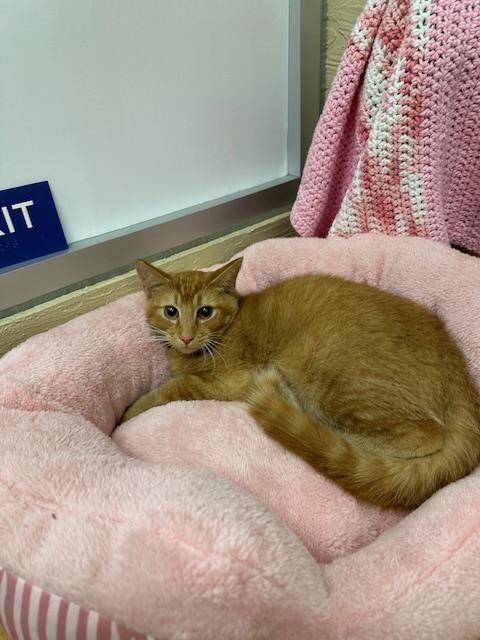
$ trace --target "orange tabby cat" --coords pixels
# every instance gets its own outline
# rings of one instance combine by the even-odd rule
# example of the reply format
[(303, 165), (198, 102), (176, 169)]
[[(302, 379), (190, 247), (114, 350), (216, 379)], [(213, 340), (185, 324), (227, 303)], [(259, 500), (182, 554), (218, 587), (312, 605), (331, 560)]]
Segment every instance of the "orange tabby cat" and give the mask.
[(260, 292), (241, 297), (235, 290), (235, 282), (242, 260), (238, 259), (214, 272), (185, 272), (168, 274), (141, 260), (136, 265), (146, 293), (146, 314), (150, 325), (161, 341), (168, 345), (173, 378), (132, 404), (123, 418), (128, 419), (150, 408), (176, 400), (208, 399), (249, 401), (251, 413), (267, 434), (358, 497), (383, 506), (415, 507), (444, 485), (469, 473), (480, 461), (480, 422), (479, 399), (462, 355), (437, 316), (415, 303), (375, 288), (326, 275), (307, 275), (280, 282)]

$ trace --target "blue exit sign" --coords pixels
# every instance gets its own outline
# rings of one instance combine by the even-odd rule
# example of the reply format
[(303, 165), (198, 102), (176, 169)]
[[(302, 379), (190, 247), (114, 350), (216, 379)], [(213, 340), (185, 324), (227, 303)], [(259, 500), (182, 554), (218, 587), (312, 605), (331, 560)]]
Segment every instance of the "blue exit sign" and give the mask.
[(53, 199), (48, 182), (47, 181), (0, 191), (0, 268), (8, 266), (63, 250), (68, 248), (61, 224)]

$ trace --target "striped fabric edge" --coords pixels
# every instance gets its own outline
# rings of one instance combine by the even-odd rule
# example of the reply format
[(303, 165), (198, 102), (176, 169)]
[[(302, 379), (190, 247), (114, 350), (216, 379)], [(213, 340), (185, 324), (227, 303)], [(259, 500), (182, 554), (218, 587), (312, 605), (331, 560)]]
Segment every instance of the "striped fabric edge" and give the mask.
[(153, 640), (152, 636), (132, 632), (125, 627), (106, 618), (95, 611), (84, 609), (58, 596), (30, 584), (0, 567), (0, 631), (4, 631), (11, 640)]

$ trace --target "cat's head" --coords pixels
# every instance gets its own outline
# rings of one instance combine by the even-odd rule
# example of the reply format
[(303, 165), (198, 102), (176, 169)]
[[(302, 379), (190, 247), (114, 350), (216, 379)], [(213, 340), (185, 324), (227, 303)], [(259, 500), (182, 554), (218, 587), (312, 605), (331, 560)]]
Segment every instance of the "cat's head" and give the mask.
[(136, 266), (146, 297), (146, 312), (148, 323), (163, 342), (185, 354), (192, 354), (203, 349), (215, 348), (218, 344), (221, 336), (232, 322), (238, 310), (239, 296), (235, 289), (235, 281), (242, 263), (241, 257), (212, 272), (192, 271), (173, 273), (165, 272), (142, 260), (137, 261)]

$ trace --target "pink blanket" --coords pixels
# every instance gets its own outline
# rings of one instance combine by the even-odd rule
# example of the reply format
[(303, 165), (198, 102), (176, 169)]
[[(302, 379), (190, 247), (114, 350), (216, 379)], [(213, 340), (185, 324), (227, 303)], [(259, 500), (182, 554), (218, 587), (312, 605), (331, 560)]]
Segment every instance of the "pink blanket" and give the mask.
[[(152, 341), (142, 316), (142, 294), (134, 294), (27, 341), (0, 360), (0, 566), (85, 608), (93, 609), (134, 630), (161, 638), (205, 640), (229, 639), (356, 640), (478, 640), (480, 629), (480, 478), (478, 472), (443, 489), (410, 515), (383, 511), (361, 504), (262, 435), (241, 404), (210, 402), (178, 403), (154, 409), (113, 430), (125, 407), (137, 396), (160, 383), (168, 374), (164, 353)], [(411, 297), (439, 311), (466, 354), (473, 374), (480, 382), (480, 262), (428, 240), (361, 235), (351, 239), (305, 239), (271, 240), (248, 248), (237, 286), (243, 292), (260, 288), (276, 280), (299, 273), (324, 271), (376, 285)]]
[(454, 244), (480, 252), (480, 4), (474, 0), (369, 0), (353, 31), (315, 133), (292, 216), (293, 225), (303, 236), (348, 235), (370, 231), (393, 235), (416, 235)]

